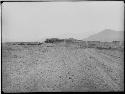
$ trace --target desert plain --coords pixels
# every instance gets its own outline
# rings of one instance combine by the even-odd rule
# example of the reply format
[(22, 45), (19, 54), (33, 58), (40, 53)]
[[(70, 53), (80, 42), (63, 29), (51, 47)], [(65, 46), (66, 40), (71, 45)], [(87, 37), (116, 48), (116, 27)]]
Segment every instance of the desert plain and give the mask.
[(16, 45), (3, 43), (2, 46), (2, 91), (5, 92), (99, 92), (120, 91), (124, 91), (124, 51), (122, 50), (112, 50), (92, 48), (81, 48), (79, 47), (61, 44), (45, 43), (43, 43), (39, 45)]

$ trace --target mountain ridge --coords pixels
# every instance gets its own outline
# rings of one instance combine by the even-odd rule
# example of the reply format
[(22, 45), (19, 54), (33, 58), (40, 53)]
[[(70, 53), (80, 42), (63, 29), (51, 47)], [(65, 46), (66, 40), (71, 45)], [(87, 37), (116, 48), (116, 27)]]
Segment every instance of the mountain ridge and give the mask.
[(118, 41), (123, 41), (124, 39), (124, 32), (122, 31), (117, 31), (109, 29), (106, 29), (102, 31), (95, 34), (89, 36), (89, 37), (82, 39), (85, 41), (100, 41), (105, 42)]

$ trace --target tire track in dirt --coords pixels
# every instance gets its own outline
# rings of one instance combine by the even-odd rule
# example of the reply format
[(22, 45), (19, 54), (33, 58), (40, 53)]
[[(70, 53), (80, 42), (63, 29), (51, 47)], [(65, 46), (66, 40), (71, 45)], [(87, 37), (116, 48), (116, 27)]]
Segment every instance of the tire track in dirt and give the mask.
[[(94, 61), (90, 60), (89, 56), (91, 56), (84, 51), (84, 49), (82, 51), (80, 50), (80, 51), (79, 50), (77, 54), (75, 54), (76, 57), (79, 58), (79, 55), (81, 55), (81, 57), (83, 57), (83, 60), (80, 60), (80, 62), (83, 61), (81, 64), (83, 64), (81, 66), (85, 67), (86, 68), (87, 66), (91, 66), (91, 69), (90, 69), (91, 71), (90, 72), (89, 71), (86, 71), (87, 75), (90, 75), (91, 78), (91, 75), (94, 75), (92, 76), (92, 80), (94, 78), (95, 75), (97, 77), (99, 76), (99, 79), (105, 79), (106, 82), (105, 84), (106, 86), (106, 83), (109, 83), (109, 82), (111, 83), (110, 81), (112, 80), (109, 77), (104, 71), (103, 72), (101, 68), (97, 66), (96, 62), (94, 62)], [(114, 87), (113, 87), (115, 85), (109, 84), (109, 86), (111, 86), (112, 89), (114, 89)], [(106, 80), (106, 77), (108, 78), (108, 81)], [(117, 88), (115, 88), (115, 91)], [(101, 76), (100, 73), (101, 73)], [(86, 62), (88, 62), (86, 63)], [(101, 71), (100, 70), (101, 70)], [(104, 75), (103, 75), (104, 74)], [(103, 76), (102, 76), (103, 75)], [(105, 75), (105, 76), (104, 75)], [(104, 76), (104, 77), (103, 77)], [(95, 79), (96, 80), (96, 79)], [(98, 81), (97, 81), (98, 82)], [(99, 87), (98, 87), (99, 88)], [(109, 91), (110, 91), (110, 90)]]
[[(113, 89), (114, 91), (117, 91), (120, 90), (120, 88), (119, 85), (113, 79), (112, 76), (115, 76), (111, 74), (109, 72), (107, 72), (107, 70), (105, 69), (105, 67), (102, 66), (106, 66), (112, 69), (116, 72), (116, 70), (115, 69), (117, 68), (117, 69), (120, 69), (120, 68), (117, 68), (117, 66), (116, 65), (112, 65), (102, 58), (102, 57), (100, 57), (100, 55), (97, 55), (97, 53), (92, 53), (92, 51), (90, 51), (87, 49), (87, 50), (85, 50), (85, 53), (87, 54), (87, 56), (91, 56), (91, 58), (94, 58), (96, 62), (97, 61), (96, 63), (97, 63), (97, 65), (98, 67), (97, 68), (98, 68), (98, 70), (101, 72), (102, 75), (104, 75), (104, 78)], [(117, 74), (115, 74), (116, 76)], [(115, 66), (115, 67), (114, 66)], [(114, 68), (115, 68), (115, 69)]]
[(87, 49), (86, 51), (93, 59), (93, 57), (102, 64), (108, 66), (109, 66), (114, 69), (118, 69), (116, 70), (122, 71), (123, 67), (122, 69), (122, 66), (116, 63), (112, 62), (113, 61), (106, 59), (108, 58), (105, 58), (96, 52), (93, 51), (93, 49), (89, 50), (91, 49)]
[[(67, 63), (69, 63), (67, 67), (69, 69), (67, 71), (71, 72), (72, 71), (76, 73), (76, 74), (73, 75), (81, 74), (80, 76), (82, 77), (77, 76), (76, 80), (77, 79), (78, 79), (82, 81), (82, 79), (84, 79), (82, 83), (79, 83), (79, 85), (78, 84), (77, 82), (76, 86), (77, 88), (77, 84), (78, 86), (80, 85), (80, 87), (85, 87), (81, 89), (83, 89), (86, 88), (85, 83), (87, 80), (88, 78), (88, 81), (91, 76), (91, 80), (92, 79), (96, 77), (92, 76), (92, 75), (96, 75), (98, 73), (93, 73), (98, 71), (97, 70), (99, 69), (94, 69), (86, 70), (86, 67), (88, 68), (90, 68), (86, 66), (90, 66), (91, 64), (91, 68), (93, 64), (88, 61), (90, 60), (84, 58), (88, 58), (86, 57), (85, 56), (85, 52), (81, 51), (83, 52), (79, 53), (79, 50), (75, 50), (73, 53), (73, 50), (69, 49), (66, 51), (66, 50), (62, 52), (66, 52), (64, 54), (65, 58), (66, 56), (65, 61)], [(92, 91), (90, 90), (89, 89), (90, 87), (91, 89), (91, 85), (89, 86), (88, 84), (88, 90), (88, 91)], [(84, 56), (85, 57), (81, 58), (82, 56), (83, 54)], [(81, 57), (79, 57), (78, 53), (79, 55), (80, 53)], [(96, 91), (96, 89), (92, 90), (95, 91)], [(81, 63), (82, 60), (84, 62)], [(92, 73), (91, 74), (92, 71), (94, 72)], [(90, 84), (91, 82), (91, 81), (90, 79)], [(112, 85), (111, 83), (110, 87)], [(109, 83), (108, 81), (107, 83)], [(98, 86), (97, 88), (99, 88)], [(81, 65), (82, 64), (82, 67)], [(82, 74), (81, 73), (82, 71)], [(92, 82), (93, 84), (93, 81)]]
[[(108, 52), (108, 53), (101, 51), (99, 53), (97, 49), (95, 49), (94, 52), (95, 52), (102, 56), (110, 61), (112, 62), (110, 63), (114, 63), (120, 67), (123, 67), (123, 63), (121, 62), (124, 62), (124, 53), (118, 52), (120, 53), (114, 53)], [(106, 50), (105, 49), (105, 51), (106, 51)], [(109, 53), (111, 54), (108, 54)], [(115, 55), (117, 56), (114, 56)], [(118, 58), (115, 58), (116, 57)]]
[[(94, 55), (95, 55), (96, 58), (96, 55), (99, 61), (103, 60), (103, 62), (106, 62), (102, 65), (105, 66), (105, 69), (107, 66), (109, 74), (114, 81), (114, 82), (118, 83), (117, 82), (118, 79), (115, 79), (115, 75), (117, 77), (120, 75), (118, 74), (123, 74), (124, 70), (123, 72), (124, 66), (122, 66), (114, 61), (114, 62), (111, 60), (105, 57), (100, 54), (99, 54), (95, 51), (93, 50), (95, 49), (88, 49), (90, 52), (91, 53)], [(114, 79), (113, 77), (114, 75)], [(113, 73), (114, 73), (114, 74), (113, 75)]]
[(108, 56), (102, 53), (98, 53), (93, 49), (88, 49), (88, 51), (89, 51), (93, 54), (95, 54), (101, 57), (102, 59), (103, 57), (106, 61), (111, 63), (112, 64), (114, 65), (112, 66), (118, 66), (116, 67), (121, 69), (122, 67), (119, 63), (119, 62)]

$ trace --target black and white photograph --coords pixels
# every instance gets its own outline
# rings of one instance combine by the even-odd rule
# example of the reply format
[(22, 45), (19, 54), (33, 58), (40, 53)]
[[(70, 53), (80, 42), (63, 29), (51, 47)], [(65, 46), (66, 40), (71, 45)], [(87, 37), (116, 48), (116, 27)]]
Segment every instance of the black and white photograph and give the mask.
[(52, 2), (5, 2), (7, 1), (1, 3), (1, 86), (1, 91), (5, 93), (22, 93), (45, 92), (124, 92), (124, 1), (101, 1), (63, 0), (58, 1), (56, 0), (52, 0)]

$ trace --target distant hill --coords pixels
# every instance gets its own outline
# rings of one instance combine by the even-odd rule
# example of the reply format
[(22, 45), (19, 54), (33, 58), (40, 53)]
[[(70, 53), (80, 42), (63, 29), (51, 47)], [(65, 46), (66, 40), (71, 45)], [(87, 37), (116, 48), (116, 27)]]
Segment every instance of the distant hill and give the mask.
[(105, 42), (118, 41), (123, 41), (124, 39), (124, 32), (122, 31), (116, 31), (108, 29), (107, 29), (103, 31), (90, 36), (88, 38), (82, 39), (85, 41), (100, 41)]

